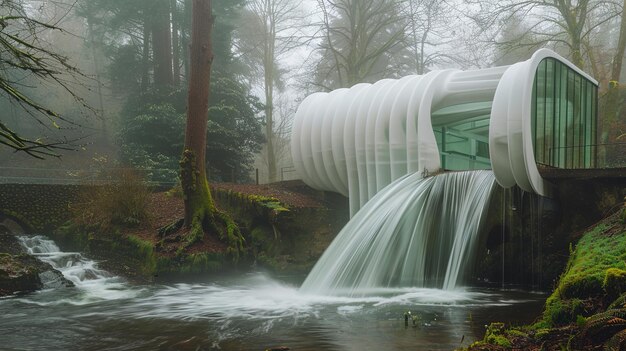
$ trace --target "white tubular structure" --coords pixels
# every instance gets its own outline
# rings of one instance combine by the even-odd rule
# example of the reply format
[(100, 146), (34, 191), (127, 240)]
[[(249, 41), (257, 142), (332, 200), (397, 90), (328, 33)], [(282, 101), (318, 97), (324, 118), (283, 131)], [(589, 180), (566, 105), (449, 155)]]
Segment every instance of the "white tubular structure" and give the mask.
[[(556, 59), (597, 86), (597, 82), (565, 59), (548, 49), (540, 49), (529, 60), (508, 66), (469, 71), (451, 70), (433, 71), (421, 76), (408, 76), (397, 80), (385, 79), (372, 84), (358, 84), (348, 89), (340, 89), (327, 93), (316, 93), (307, 97), (296, 112), (292, 133), (291, 147), (294, 166), (304, 182), (316, 189), (337, 192), (349, 197), (352, 215), (380, 190), (405, 174), (419, 172), (426, 174), (448, 169), (462, 170), (462, 163), (444, 167), (441, 162), (460, 158), (467, 162), (465, 169), (492, 168), (498, 183), (504, 187), (518, 186), (524, 190), (545, 196), (549, 195), (549, 187), (540, 175), (535, 161), (531, 115), (532, 109), (533, 86), (538, 65), (546, 58)], [(455, 138), (455, 133), (461, 133), (473, 141), (464, 144), (464, 149), (457, 148), (445, 138)], [(454, 130), (458, 125), (464, 125), (463, 130)]]

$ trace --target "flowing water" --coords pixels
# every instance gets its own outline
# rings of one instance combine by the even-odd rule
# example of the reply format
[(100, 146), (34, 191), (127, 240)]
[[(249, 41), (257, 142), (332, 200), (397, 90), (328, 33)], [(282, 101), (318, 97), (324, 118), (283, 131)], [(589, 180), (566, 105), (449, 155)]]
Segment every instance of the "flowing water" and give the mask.
[[(353, 297), (335, 297), (302, 292), (293, 278), (281, 279), (259, 273), (190, 284), (174, 284), (134, 285), (97, 267), (97, 263), (77, 253), (61, 252), (53, 242), (42, 236), (24, 237), (21, 241), (29, 251), (61, 271), (65, 277), (76, 284), (73, 288), (49, 289), (26, 295), (0, 299), (0, 349), (15, 350), (258, 350), (283, 345), (299, 350), (449, 350), (481, 338), (485, 323), (495, 320), (519, 323), (527, 322), (540, 312), (542, 295), (514, 291), (493, 291), (469, 289), (443, 290), (419, 288), (389, 288), (373, 290), (369, 296)], [(408, 310), (418, 317), (415, 328), (411, 323), (405, 328), (403, 314)]]
[[(259, 350), (284, 345), (296, 350), (451, 350), (482, 338), (487, 322), (527, 323), (538, 315), (542, 306), (543, 296), (526, 292), (459, 288), (458, 283), (471, 255), (480, 223), (494, 183), (492, 172), (463, 172), (423, 179), (416, 175), (409, 175), (383, 190), (360, 210), (332, 244), (301, 287), (297, 278), (274, 278), (262, 272), (204, 282), (169, 284), (135, 285), (98, 268), (97, 263), (77, 253), (62, 252), (52, 241), (42, 236), (19, 237), (23, 245), (31, 254), (59, 269), (76, 287), (48, 289), (26, 295), (0, 299), (0, 349), (35, 350)], [(409, 309), (415, 318), (406, 325), (403, 316)]]
[(462, 278), (462, 273), (470, 264), (480, 224), (487, 209), (496, 178), (491, 171), (469, 171), (449, 173), (423, 179), (419, 173), (408, 175), (396, 181), (380, 191), (358, 212), (342, 230), (325, 252), (302, 285), (302, 291), (349, 296), (369, 295), (374, 290), (387, 287), (430, 287), (448, 290), (455, 288)]

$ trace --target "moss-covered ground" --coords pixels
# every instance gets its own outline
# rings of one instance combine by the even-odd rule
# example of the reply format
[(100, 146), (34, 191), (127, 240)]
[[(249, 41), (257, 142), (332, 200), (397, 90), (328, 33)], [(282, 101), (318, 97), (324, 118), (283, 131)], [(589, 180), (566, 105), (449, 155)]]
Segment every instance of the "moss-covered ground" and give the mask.
[(485, 338), (471, 345), (468, 350), (503, 350), (507, 349), (530, 350), (626, 350), (626, 225), (622, 219), (623, 215), (620, 211), (595, 225), (585, 232), (576, 245), (570, 249), (570, 257), (565, 271), (561, 276), (551, 295), (547, 298), (543, 314), (534, 324), (520, 327), (508, 327), (500, 323), (493, 323), (487, 328)]

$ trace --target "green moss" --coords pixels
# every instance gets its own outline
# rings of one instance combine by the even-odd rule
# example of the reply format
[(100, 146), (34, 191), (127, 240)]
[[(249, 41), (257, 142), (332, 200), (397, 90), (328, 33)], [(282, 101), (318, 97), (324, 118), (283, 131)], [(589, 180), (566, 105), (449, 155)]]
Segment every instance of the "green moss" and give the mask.
[(626, 289), (626, 270), (621, 269), (617, 268), (609, 268), (606, 270), (605, 277), (603, 283), (603, 287), (609, 296), (615, 298), (621, 295)]
[(243, 195), (241, 196), (247, 197), (250, 201), (258, 204), (272, 210), (276, 212), (284, 212), (289, 211), (288, 207), (280, 202), (277, 198), (272, 197), (268, 197), (260, 195)]
[(225, 231), (220, 231), (221, 235), (220, 239), (226, 240), (228, 246), (227, 249), (227, 254), (232, 255), (236, 262), (239, 258), (240, 254), (244, 252), (244, 239), (242, 235), (238, 226), (226, 212), (216, 211), (216, 214), (225, 226)]
[(202, 175), (196, 166), (196, 157), (193, 151), (189, 149), (185, 149), (179, 162), (181, 174), (181, 187), (184, 199), (187, 200), (190, 194), (196, 193), (197, 187), (197, 178)]
[(505, 337), (501, 335), (489, 335), (485, 340), (487, 343), (500, 346), (507, 348), (511, 347), (511, 342)]
[(153, 274), (156, 270), (157, 266), (157, 261), (154, 250), (154, 246), (152, 242), (142, 239), (134, 235), (130, 235), (126, 238), (130, 244), (134, 246), (135, 250), (138, 252), (138, 256), (143, 259), (142, 273), (149, 275)]
[[(239, 258), (240, 254), (244, 252), (244, 239), (237, 225), (229, 215), (216, 209), (208, 185), (205, 173), (197, 169), (195, 153), (187, 148), (183, 153), (180, 163), (181, 175), (181, 186), (183, 191), (186, 211), (192, 209), (191, 213), (186, 213), (185, 218), (185, 223), (189, 226), (190, 230), (185, 239), (187, 247), (199, 241), (203, 238), (205, 230), (212, 230), (219, 235), (220, 239), (225, 240), (228, 246), (227, 253), (232, 256), (236, 262)], [(181, 249), (178, 254), (182, 254)]]
[(280, 252), (279, 242), (276, 240), (276, 236), (274, 231), (272, 227), (266, 224), (261, 224), (263, 225), (258, 225), (253, 228), (250, 233), (251, 240), (254, 246), (255, 252), (254, 251), (255, 256), (258, 256), (260, 252), (273, 256), (278, 255)]
[(496, 345), (504, 347), (511, 347), (511, 342), (504, 335), (505, 327), (504, 323), (497, 322), (495, 323), (491, 323), (487, 328), (484, 339), (484, 342), (489, 344)]
[(581, 299), (573, 299), (563, 300), (552, 296), (548, 298), (543, 316), (544, 321), (546, 321), (548, 326), (560, 326), (569, 324), (576, 321), (576, 317), (582, 313), (583, 313), (583, 305)]
[(582, 298), (600, 295), (602, 293), (603, 283), (607, 269), (612, 268), (626, 269), (626, 232), (620, 235), (606, 236), (602, 234), (608, 227), (604, 224), (600, 224), (591, 231), (583, 236), (577, 245), (574, 253), (570, 258), (568, 265), (568, 269), (560, 281), (557, 289), (562, 298), (568, 298), (577, 297)]
[(157, 267), (156, 271), (162, 273), (213, 273), (221, 271), (223, 267), (223, 263), (226, 259), (225, 255), (218, 253), (196, 253), (198, 254), (182, 255), (173, 259), (167, 258), (160, 258), (157, 263)]
[(546, 328), (544, 327), (542, 328), (537, 328), (536, 332), (535, 333), (535, 338), (539, 339), (540, 340), (546, 338), (550, 333), (550, 328)]
[(86, 228), (80, 225), (78, 225), (70, 221), (68, 221), (62, 226), (58, 228), (53, 232), (53, 236), (55, 240), (63, 244), (68, 246), (71, 250), (83, 252), (83, 251), (87, 251), (89, 245), (90, 235), (90, 228)]
[(270, 210), (274, 215), (278, 215), (283, 212), (288, 212), (290, 211), (287, 205), (283, 203), (278, 199), (274, 197), (255, 194), (246, 194), (229, 190), (214, 189), (214, 192), (219, 196), (225, 197), (230, 201), (234, 200), (244, 207), (250, 207), (257, 208), (260, 210)]
[(197, 242), (201, 241), (204, 235), (204, 228), (203, 224), (207, 215), (205, 208), (199, 208), (192, 217), (192, 221), (189, 233), (185, 236), (186, 246), (189, 246)]
[(510, 329), (506, 331), (506, 334), (510, 336), (523, 337), (528, 337), (528, 333), (524, 331), (517, 329)]
[(567, 266), (566, 272), (562, 275), (556, 288), (547, 300), (542, 320), (536, 324), (534, 328), (552, 327), (572, 323), (576, 321), (578, 315), (584, 316), (588, 312), (584, 310), (582, 300), (603, 298), (607, 293), (616, 297), (626, 288), (626, 231), (613, 235), (606, 234), (612, 227), (605, 223), (601, 223), (585, 234), (572, 251)]
[(581, 315), (577, 315), (576, 320), (576, 324), (578, 327), (582, 327), (584, 326), (586, 322), (586, 318), (585, 317)]
[(196, 273), (205, 272), (215, 272), (219, 271), (222, 267), (223, 256), (219, 254), (203, 253), (189, 255), (186, 259), (186, 265), (180, 271), (187, 272), (192, 272)]

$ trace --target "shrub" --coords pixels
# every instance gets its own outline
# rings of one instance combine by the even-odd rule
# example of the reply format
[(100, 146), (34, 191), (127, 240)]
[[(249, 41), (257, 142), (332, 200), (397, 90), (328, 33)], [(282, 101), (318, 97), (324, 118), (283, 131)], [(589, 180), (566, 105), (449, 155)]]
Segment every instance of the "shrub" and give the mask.
[(74, 220), (77, 224), (90, 227), (97, 226), (104, 230), (116, 226), (125, 226), (129, 227), (136, 226), (148, 217), (147, 208), (147, 202), (149, 195), (149, 191), (142, 178), (132, 169), (117, 169), (105, 172), (107, 183), (99, 185), (93, 184), (84, 188), (78, 198), (77, 202), (71, 205)]

